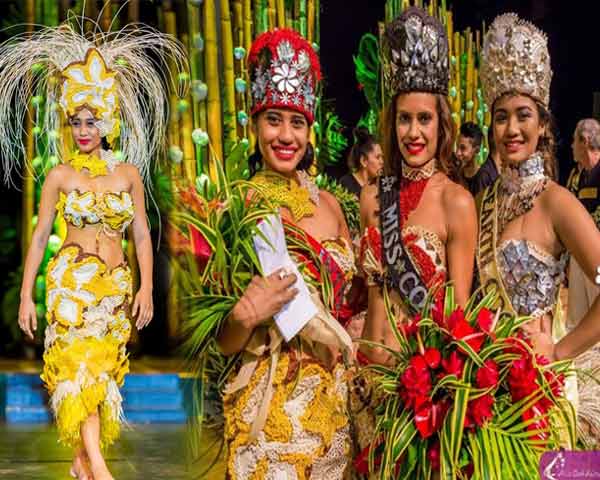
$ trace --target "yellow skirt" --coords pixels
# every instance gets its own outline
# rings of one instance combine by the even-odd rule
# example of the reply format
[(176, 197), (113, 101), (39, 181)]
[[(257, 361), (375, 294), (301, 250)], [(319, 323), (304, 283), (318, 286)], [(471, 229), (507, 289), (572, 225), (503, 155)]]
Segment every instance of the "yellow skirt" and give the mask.
[(119, 435), (122, 416), (122, 398), (119, 391), (129, 367), (126, 348), (131, 329), (129, 314), (132, 295), (132, 279), (129, 267), (122, 264), (110, 270), (101, 258), (94, 254), (86, 253), (76, 243), (64, 246), (48, 264), (46, 282), (46, 295), (47, 325), (45, 336), (44, 369), (41, 377), (50, 393), (50, 405), (55, 417), (60, 441), (74, 447), (81, 445), (80, 427), (90, 414), (99, 412), (101, 425), (100, 440), (103, 448), (114, 442)]
[(269, 478), (341, 480), (346, 477), (351, 452), (345, 371), (342, 365), (337, 365), (331, 373), (316, 363), (302, 362), (296, 371), (290, 372), (290, 357), (288, 353), (282, 353), (277, 365), (273, 386), (273, 393), (265, 425), (253, 442), (248, 436), (267, 387), (268, 368), (271, 360), (268, 356), (261, 359), (248, 386), (234, 394), (226, 395), (224, 399), (225, 429), (225, 439), (228, 445), (227, 478), (238, 480), (260, 480)]

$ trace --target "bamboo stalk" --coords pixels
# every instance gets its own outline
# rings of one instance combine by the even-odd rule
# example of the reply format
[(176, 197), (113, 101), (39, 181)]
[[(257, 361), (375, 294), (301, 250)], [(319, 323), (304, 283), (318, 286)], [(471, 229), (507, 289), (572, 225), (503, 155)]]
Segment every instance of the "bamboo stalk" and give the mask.
[[(223, 110), (224, 120), (227, 126), (225, 139), (227, 148), (231, 149), (237, 140), (236, 129), (235, 90), (234, 83), (234, 64), (232, 34), (232, 26), (229, 0), (221, 0), (221, 27), (222, 49), (223, 72), (224, 88), (224, 103)], [(225, 157), (220, 160), (225, 161)]]
[(243, 26), (244, 36), (244, 47), (248, 53), (252, 43), (253, 36), (252, 13), (251, 4), (251, 0), (243, 0), (243, 20), (244, 28)]
[(262, 1), (260, 0), (253, 0), (254, 22), (256, 33), (257, 34), (263, 33), (264, 29), (262, 22), (261, 5)]
[[(244, 25), (243, 18), (243, 8), (241, 0), (233, 0), (233, 22), (234, 26), (233, 30), (234, 34), (234, 38), (237, 42), (236, 45), (240, 46), (244, 44), (244, 33), (243, 29)], [(244, 60), (234, 62), (235, 74), (238, 77), (244, 78), (248, 80), (247, 76), (245, 75)], [(240, 110), (247, 110), (245, 94), (236, 95), (236, 112)], [(244, 136), (244, 128), (238, 124), (237, 129), (238, 137)]]
[(141, 0), (130, 0), (127, 6), (128, 6), (128, 12), (127, 10), (128, 19), (138, 19), (134, 21), (139, 21), (140, 15), (140, 8), (139, 1)]
[[(214, 0), (204, 0), (204, 23), (205, 45), (205, 65), (206, 81), (208, 89), (207, 106), (207, 125), (210, 142), (215, 159), (209, 154), (209, 172), (213, 181), (216, 181), (217, 175), (214, 165), (214, 161), (222, 161), (223, 157), (222, 138), (222, 113), (221, 109), (219, 73), (218, 50), (216, 23), (216, 12)], [(250, 14), (249, 10), (245, 13)], [(249, 3), (250, 0), (245, 0)]]
[(302, 36), (307, 37), (307, 9), (306, 0), (297, 0), (298, 12), (297, 10), (298, 17), (299, 31)]
[(315, 2), (315, 21), (314, 34), (314, 38), (313, 42), (317, 44), (318, 45), (320, 45), (320, 0), (314, 0)]
[(315, 11), (314, 0), (307, 0), (307, 40), (312, 44), (314, 37), (315, 24), (314, 26), (315, 20)]
[(234, 32), (234, 37), (237, 46), (244, 46), (244, 34), (243, 11), (243, 6), (241, 0), (233, 0), (233, 4)]
[(70, 0), (59, 0), (58, 9), (59, 7), (59, 22), (61, 22), (66, 19), (68, 10), (69, 10), (70, 6)]
[[(85, 7), (85, 13), (84, 11), (86, 17), (92, 20), (97, 20), (97, 13), (96, 2), (92, 1), (87, 1), (84, 3)], [(94, 25), (91, 21), (87, 20), (84, 24), (84, 28), (86, 32), (93, 31)]]
[(106, 32), (109, 30), (112, 18), (111, 0), (103, 0), (102, 15), (100, 21), (100, 25), (103, 31)]
[[(190, 184), (194, 184), (197, 174), (194, 147), (192, 139), (193, 121), (191, 106), (191, 98), (184, 99), (187, 103), (187, 108), (182, 108), (180, 111), (180, 118), (179, 141), (182, 147), (183, 155), (183, 169), (186, 179)], [(181, 42), (186, 46), (189, 42), (189, 38), (187, 33), (179, 35)]]
[[(243, 0), (243, 7), (244, 43), (244, 47), (247, 53), (250, 51), (253, 37), (251, 11), (250, 13), (251, 0)], [(251, 130), (246, 127), (243, 127), (244, 136), (246, 134), (251, 146), (254, 142), (254, 136), (251, 131)], [(248, 93), (245, 94), (246, 111), (250, 110), (251, 103), (250, 98)], [(246, 73), (246, 79), (249, 84), (249, 79)]]
[(275, 28), (276, 24), (276, 7), (275, 0), (268, 0), (268, 29), (271, 30)]
[[(190, 73), (192, 85), (193, 83), (203, 78), (203, 57), (201, 53), (195, 46), (194, 39), (201, 36), (200, 28), (201, 20), (200, 9), (188, 2), (187, 14), (189, 35), (188, 44), (188, 49), (190, 61)], [(193, 126), (199, 126), (202, 130), (206, 131), (206, 106), (204, 101), (200, 101), (196, 102), (192, 96), (191, 106), (193, 117)], [(199, 145), (195, 145), (196, 172), (199, 174), (204, 172), (203, 158), (206, 158), (207, 148)]]
[(277, 2), (276, 8), (277, 10), (277, 26), (280, 28), (285, 28), (286, 26), (285, 4), (285, 0), (276, 0)]

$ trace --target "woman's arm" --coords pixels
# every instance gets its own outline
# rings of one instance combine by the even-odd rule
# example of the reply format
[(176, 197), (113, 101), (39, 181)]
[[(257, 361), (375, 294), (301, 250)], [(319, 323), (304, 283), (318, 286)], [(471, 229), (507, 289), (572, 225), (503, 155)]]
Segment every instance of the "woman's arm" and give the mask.
[(256, 327), (270, 319), (283, 308), (283, 306), (294, 298), (298, 291), (293, 286), (296, 281), (296, 274), (285, 274), (281, 268), (266, 278), (255, 276), (240, 299), (233, 308), (217, 338), (217, 342), (222, 353), (228, 356), (239, 352), (244, 349)]
[(464, 307), (468, 301), (471, 291), (477, 235), (477, 215), (474, 200), (470, 193), (462, 187), (456, 184), (451, 184), (445, 190), (442, 196), (443, 207), (446, 214), (448, 235), (446, 245), (446, 254), (449, 279), (453, 284), (457, 303)]
[[(553, 184), (545, 199), (544, 205), (549, 211), (556, 234), (569, 253), (574, 256), (588, 278), (594, 281), (596, 276), (596, 270), (600, 264), (600, 232), (589, 214), (578, 200), (566, 189), (557, 185)], [(600, 341), (600, 297), (597, 297), (588, 311), (577, 326), (554, 346), (554, 351), (551, 356), (558, 360), (574, 358), (587, 350)]]
[(43, 184), (38, 214), (38, 220), (32, 236), (24, 267), (20, 296), (19, 319), (18, 319), (20, 327), (29, 337), (33, 339), (37, 326), (36, 310), (33, 300), (33, 286), (50, 234), (51, 234), (56, 213), (56, 206), (59, 200), (59, 190), (60, 180), (64, 173), (64, 165), (59, 165), (50, 170)]
[[(388, 320), (383, 297), (380, 286), (373, 286), (368, 288), (368, 305), (365, 325), (362, 338), (365, 340), (382, 344), (393, 349), (398, 349), (399, 346)], [(377, 213), (379, 206), (377, 197), (378, 191), (377, 185), (371, 184), (364, 186), (361, 192), (360, 206), (361, 218), (361, 227), (363, 230), (368, 227), (378, 227), (378, 222)], [(370, 360), (376, 363), (387, 364), (391, 361), (391, 356), (384, 348), (360, 344), (360, 351), (366, 355)]]
[(153, 316), (153, 256), (151, 239), (145, 207), (145, 201), (144, 188), (142, 180), (138, 170), (134, 165), (126, 164), (120, 168), (127, 168), (128, 176), (131, 182), (131, 194), (134, 207), (134, 218), (131, 229), (133, 240), (135, 244), (136, 254), (140, 272), (140, 287), (135, 297), (132, 310), (132, 318), (137, 316), (136, 325), (137, 329), (141, 329), (147, 325), (151, 320)]

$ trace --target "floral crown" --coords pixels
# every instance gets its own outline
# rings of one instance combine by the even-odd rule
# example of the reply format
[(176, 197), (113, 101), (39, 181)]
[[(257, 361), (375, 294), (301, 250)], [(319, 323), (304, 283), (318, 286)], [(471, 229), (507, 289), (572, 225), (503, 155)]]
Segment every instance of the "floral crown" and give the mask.
[(398, 17), (386, 26), (382, 42), (382, 57), (384, 86), (387, 99), (398, 93), (418, 91), (448, 95), (449, 74), (448, 41), (445, 29), (439, 20), (427, 14), (423, 9), (416, 7), (409, 7)]
[(514, 12), (498, 16), (493, 22), (484, 38), (481, 70), (480, 75), (487, 105), (491, 106), (497, 98), (510, 91), (515, 91), (529, 95), (542, 102), (548, 107), (549, 102), (552, 73), (546, 35), (532, 24), (521, 19)]
[(321, 78), (321, 72), (318, 57), (309, 43), (295, 31), (290, 29), (281, 29), (262, 33), (254, 42), (249, 53), (248, 62), (250, 73), (252, 100), (252, 115), (267, 108), (289, 108), (302, 113), (310, 124), (313, 124), (316, 106), (317, 93)]
[(109, 143), (119, 136), (119, 130), (117, 88), (115, 77), (116, 73), (108, 69), (102, 56), (95, 48), (91, 48), (87, 51), (84, 61), (71, 63), (61, 72), (63, 78), (62, 91), (59, 103), (67, 117), (73, 115), (82, 107), (89, 107), (99, 119), (96, 124), (100, 131), (100, 135), (108, 137)]

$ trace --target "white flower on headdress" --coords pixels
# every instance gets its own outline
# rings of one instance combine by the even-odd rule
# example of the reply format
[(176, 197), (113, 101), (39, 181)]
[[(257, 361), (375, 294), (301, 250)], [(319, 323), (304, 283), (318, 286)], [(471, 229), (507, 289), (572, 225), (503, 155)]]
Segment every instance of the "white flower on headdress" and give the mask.
[(73, 114), (77, 107), (85, 105), (98, 110), (101, 116), (113, 113), (117, 105), (116, 92), (115, 73), (108, 70), (99, 52), (94, 49), (89, 49), (84, 62), (69, 65), (61, 74), (66, 78), (62, 88), (61, 105), (67, 114)]
[(273, 80), (277, 85), (278, 90), (281, 92), (286, 92), (290, 94), (294, 93), (300, 83), (298, 76), (298, 72), (296, 68), (290, 66), (286, 63), (282, 63), (281, 65), (274, 68), (274, 73)]

